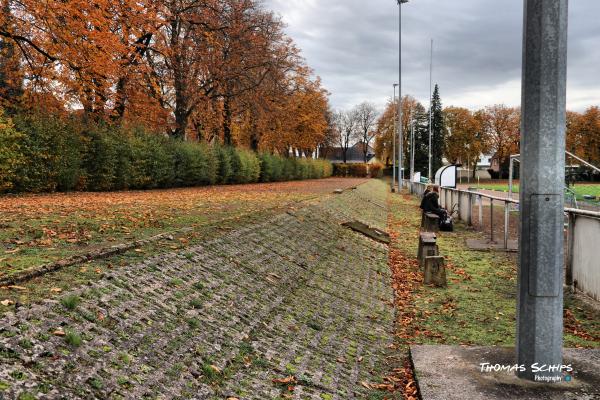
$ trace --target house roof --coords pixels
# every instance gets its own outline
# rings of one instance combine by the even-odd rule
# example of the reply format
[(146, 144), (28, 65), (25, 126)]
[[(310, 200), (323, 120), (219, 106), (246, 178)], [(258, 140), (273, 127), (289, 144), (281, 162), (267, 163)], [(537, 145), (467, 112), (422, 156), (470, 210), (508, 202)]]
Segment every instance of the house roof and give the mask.
[[(364, 143), (360, 142), (348, 148), (346, 155), (346, 162), (351, 163), (360, 163), (364, 162)], [(325, 158), (333, 162), (343, 162), (343, 148), (339, 147), (334, 147), (329, 149)], [(374, 149), (370, 146), (368, 146), (367, 151), (367, 162), (372, 159), (375, 155)]]

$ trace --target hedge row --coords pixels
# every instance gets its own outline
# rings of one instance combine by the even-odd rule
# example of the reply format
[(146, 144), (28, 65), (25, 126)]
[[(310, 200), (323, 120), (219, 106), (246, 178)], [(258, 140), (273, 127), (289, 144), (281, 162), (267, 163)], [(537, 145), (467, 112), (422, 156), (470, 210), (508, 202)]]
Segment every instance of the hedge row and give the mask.
[(127, 129), (104, 125), (83, 125), (75, 121), (66, 121), (46, 116), (16, 116), (13, 122), (0, 113), (0, 192), (36, 192), (80, 190), (97, 191), (162, 188), (222, 184), (247, 183), (321, 178), (332, 176), (331, 163), (321, 160), (286, 158), (264, 153), (258, 154), (248, 150), (225, 146), (185, 142), (135, 129)]
[(334, 164), (333, 175), (337, 176), (348, 177), (365, 177), (370, 176), (376, 178), (382, 176), (383, 165), (378, 163), (369, 164), (363, 163), (353, 163), (351, 164)]

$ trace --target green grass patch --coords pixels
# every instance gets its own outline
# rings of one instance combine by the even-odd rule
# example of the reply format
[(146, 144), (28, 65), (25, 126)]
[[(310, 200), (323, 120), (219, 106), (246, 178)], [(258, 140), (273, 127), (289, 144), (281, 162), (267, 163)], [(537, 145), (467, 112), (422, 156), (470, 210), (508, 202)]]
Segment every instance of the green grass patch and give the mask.
[(78, 347), (82, 344), (82, 340), (81, 335), (74, 331), (67, 331), (64, 337), (66, 343), (74, 347)]
[[(415, 325), (420, 333), (413, 340), (419, 343), (430, 343), (515, 346), (516, 318), (517, 280), (516, 255), (497, 252), (478, 252), (469, 250), (465, 244), (467, 238), (481, 238), (481, 234), (468, 229), (461, 223), (456, 223), (454, 232), (439, 232), (438, 243), (441, 254), (447, 258), (447, 268), (448, 288), (444, 289), (421, 285), (414, 294)], [(600, 313), (565, 293), (565, 309), (573, 315), (578, 326), (586, 332), (592, 335), (592, 339), (579, 336), (565, 330), (564, 343), (565, 347), (583, 347), (596, 348), (600, 346)], [(403, 223), (394, 227), (399, 233), (398, 243), (403, 253), (411, 258), (416, 258), (420, 217), (417, 198), (391, 196), (394, 215), (401, 216)]]
[[(575, 193), (577, 200), (583, 200), (583, 195), (591, 195), (600, 198), (600, 184), (594, 184), (583, 183), (579, 184), (575, 184), (569, 188)], [(485, 183), (478, 186), (478, 188), (483, 189), (507, 192), (510, 190), (508, 184), (502, 183)], [(519, 184), (513, 184), (513, 193), (519, 193)]]
[(70, 295), (63, 297), (60, 301), (63, 306), (69, 310), (74, 310), (78, 305), (80, 301), (79, 297), (75, 295)]

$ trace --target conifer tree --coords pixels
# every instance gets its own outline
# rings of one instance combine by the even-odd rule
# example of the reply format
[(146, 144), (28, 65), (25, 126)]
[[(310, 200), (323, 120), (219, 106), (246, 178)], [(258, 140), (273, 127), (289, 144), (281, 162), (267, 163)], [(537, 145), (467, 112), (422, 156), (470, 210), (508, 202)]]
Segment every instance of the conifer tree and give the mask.
[(438, 85), (436, 83), (434, 90), (432, 100), (432, 176), (434, 176), (437, 170), (443, 166), (442, 160), (445, 149), (445, 133), (444, 118), (441, 100), (440, 98)]

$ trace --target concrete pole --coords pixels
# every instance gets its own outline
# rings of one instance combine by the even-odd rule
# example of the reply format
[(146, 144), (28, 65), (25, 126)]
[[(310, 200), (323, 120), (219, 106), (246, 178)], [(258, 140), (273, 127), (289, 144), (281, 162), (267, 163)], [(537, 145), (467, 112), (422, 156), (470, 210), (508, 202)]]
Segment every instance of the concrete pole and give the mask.
[(415, 149), (414, 128), (415, 123), (412, 116), (412, 110), (411, 112), (411, 142), (410, 163), (410, 178), (411, 182), (413, 181), (414, 177)]
[(428, 178), (430, 183), (432, 183), (433, 176), (432, 175), (432, 115), (433, 100), (432, 95), (433, 95), (432, 88), (432, 83), (433, 61), (433, 39), (431, 39), (430, 62), (430, 98), (429, 121), (429, 129), (428, 162)]
[(398, 151), (398, 191), (402, 190), (403, 170), (403, 137), (402, 114), (402, 80), (401, 76), (402, 72), (402, 44), (401, 40), (402, 12), (402, 4), (408, 2), (408, 0), (398, 0), (399, 16), (399, 76), (398, 87), (399, 85), (398, 98), (398, 138), (399, 142)]
[(563, 247), (565, 152), (566, 97), (568, 0), (524, 0), (524, 22), (522, 92), (522, 135), (521, 144), (520, 227), (517, 322), (517, 360), (527, 368), (517, 373), (519, 377), (534, 381), (536, 376), (555, 377), (561, 376), (561, 371), (533, 372), (531, 366), (535, 364), (562, 365), (563, 297), (562, 275), (564, 263)]
[[(394, 129), (392, 133), (393, 149), (392, 153), (393, 155), (393, 177), (391, 186), (391, 190), (393, 193), (395, 189), (396, 177), (396, 137), (397, 123), (397, 119), (398, 118), (394, 117)], [(396, 88), (399, 84), (393, 84), (393, 106), (395, 106), (396, 98)]]

